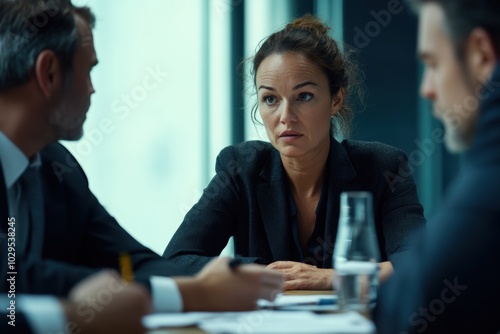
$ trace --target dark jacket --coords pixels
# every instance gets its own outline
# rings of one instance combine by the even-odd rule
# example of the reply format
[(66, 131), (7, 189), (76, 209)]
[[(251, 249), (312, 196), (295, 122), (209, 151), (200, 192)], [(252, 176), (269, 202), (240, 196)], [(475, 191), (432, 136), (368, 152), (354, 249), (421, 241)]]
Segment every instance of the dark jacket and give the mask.
[(429, 222), (427, 231), (414, 250), (410, 252), (405, 265), (382, 287), (375, 316), (379, 333), (465, 333), (497, 333), (500, 329), (500, 241), (500, 67), (497, 67), (490, 83), (484, 91), (485, 100), (481, 104), (474, 141), (465, 158), (465, 166), (449, 190), (448, 195), (441, 208)]
[[(235, 252), (246, 262), (270, 263), (281, 260), (299, 261), (293, 245), (293, 233), (289, 217), (288, 182), (278, 151), (267, 142), (251, 141), (224, 148), (217, 158), (216, 175), (205, 190), (200, 200), (188, 213), (164, 252), (164, 256), (190, 272), (195, 273), (214, 256), (218, 256), (227, 243), (230, 237), (234, 237)], [(418, 200), (415, 184), (411, 175), (394, 179), (400, 169), (407, 171), (406, 157), (402, 151), (384, 144), (347, 140), (339, 143), (332, 138), (325, 176), (328, 202), (323, 212), (316, 212), (322, 217), (323, 233), (318, 238), (322, 247), (309, 262), (321, 267), (331, 268), (339, 214), (340, 192), (362, 190), (372, 192), (377, 235), (383, 260), (392, 259), (408, 248), (409, 238), (417, 228), (424, 225), (423, 209)]]
[[(16, 284), (16, 293), (51, 294), (64, 297), (73, 286), (84, 278), (104, 268), (118, 269), (118, 254), (123, 251), (131, 255), (136, 279), (148, 285), (148, 277), (154, 274), (167, 276), (183, 274), (184, 272), (141, 244), (128, 234), (104, 208), (90, 190), (86, 176), (80, 166), (62, 145), (55, 143), (41, 151), (42, 165), (41, 170), (45, 208), (45, 216), (42, 254), (30, 254), (30, 245), (28, 245), (28, 257), (16, 260), (17, 277)], [(5, 230), (8, 215), (6, 193), (3, 174), (0, 166), (0, 205), (2, 225), (0, 229), (0, 233)], [(2, 278), (0, 292), (6, 292), (6, 281)], [(1, 276), (5, 276), (7, 267), (2, 265)], [(31, 238), (41, 237), (36, 235)]]

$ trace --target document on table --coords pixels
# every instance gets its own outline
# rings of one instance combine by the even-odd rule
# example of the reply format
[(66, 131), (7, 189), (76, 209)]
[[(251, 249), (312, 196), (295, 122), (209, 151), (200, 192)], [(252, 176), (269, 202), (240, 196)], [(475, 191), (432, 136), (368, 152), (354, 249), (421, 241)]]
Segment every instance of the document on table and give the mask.
[(373, 323), (356, 312), (339, 313), (322, 315), (304, 311), (279, 311), (260, 310), (248, 312), (232, 312), (210, 313), (203, 312), (183, 313), (157, 314), (144, 317), (143, 322), (146, 327), (150, 329), (170, 327), (182, 327), (196, 325), (203, 330), (210, 333), (232, 333), (239, 334), (250, 333), (254, 334), (267, 333), (285, 334), (306, 333), (310, 334), (335, 333), (375, 333), (375, 327)]
[(203, 320), (198, 326), (203, 330), (210, 333), (219, 334), (242, 334), (246, 333), (259, 334), (288, 334), (305, 333), (310, 334), (355, 333), (359, 334), (370, 333), (375, 333), (375, 327), (373, 323), (356, 312), (352, 312), (320, 315), (305, 311), (277, 311), (259, 310), (261, 311), (246, 312), (239, 314), (230, 313), (222, 314), (220, 316)]
[(332, 311), (337, 309), (337, 296), (332, 294), (316, 295), (289, 295), (279, 294), (274, 301), (269, 301), (261, 299), (257, 301), (259, 308), (263, 309), (286, 310), (296, 310), (319, 311), (326, 311), (330, 310)]
[(186, 313), (161, 313), (151, 314), (143, 317), (142, 321), (144, 326), (149, 329), (161, 328), (174, 327), (186, 327), (193, 326), (199, 324), (203, 320), (214, 317), (219, 313), (209, 312), (188, 312)]

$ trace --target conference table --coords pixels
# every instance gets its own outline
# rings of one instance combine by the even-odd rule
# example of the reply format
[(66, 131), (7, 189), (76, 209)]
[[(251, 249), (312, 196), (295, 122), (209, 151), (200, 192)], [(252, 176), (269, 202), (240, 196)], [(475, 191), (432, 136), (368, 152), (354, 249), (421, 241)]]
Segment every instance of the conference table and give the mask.
[[(152, 330), (148, 331), (148, 334), (201, 334), (208, 333), (195, 326), (190, 327), (176, 328), (169, 328)], [(284, 292), (285, 295), (321, 295), (334, 294), (332, 290), (293, 290)], [(362, 314), (365, 318), (370, 318), (369, 314)], [(336, 311), (332, 311), (333, 314)], [(275, 312), (280, 312), (279, 310)]]

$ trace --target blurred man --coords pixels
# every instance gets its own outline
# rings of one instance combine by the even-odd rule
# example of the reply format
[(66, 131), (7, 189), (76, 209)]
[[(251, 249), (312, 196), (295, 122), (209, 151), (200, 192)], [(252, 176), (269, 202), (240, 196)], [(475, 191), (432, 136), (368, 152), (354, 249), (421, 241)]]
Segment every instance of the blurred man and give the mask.
[[(0, 291), (9, 295), (13, 288), (15, 293), (47, 294), (66, 298), (77, 283), (105, 268), (119, 270), (119, 253), (129, 255), (134, 279), (150, 291), (152, 311), (233, 310), (253, 309), (258, 298), (272, 299), (282, 288), (283, 282), (281, 274), (257, 265), (242, 265), (235, 270), (228, 267), (227, 259), (214, 260), (195, 277), (177, 277), (173, 279), (165, 277), (183, 274), (177, 268), (135, 240), (109, 215), (89, 189), (86, 177), (80, 166), (58, 140), (78, 140), (82, 135), (82, 128), (94, 89), (91, 82), (90, 71), (97, 63), (92, 31), (95, 20), (89, 8), (73, 6), (69, 0), (0, 0), (0, 243), (3, 264), (0, 273)], [(52, 307), (53, 313), (61, 312), (59, 307)], [(49, 312), (48, 305), (44, 311)]]
[[(7, 310), (7, 314), (3, 314), (0, 328), (2, 333), (68, 333), (85, 333), (102, 334), (115, 333), (132, 334), (146, 332), (142, 322), (142, 317), (152, 311), (148, 291), (141, 284), (128, 283), (120, 279), (115, 273), (108, 271), (103, 271), (89, 277), (76, 285), (71, 291), (68, 299), (56, 298), (43, 295), (20, 295), (14, 299), (4, 295), (0, 295), (0, 305), (3, 313)], [(99, 299), (105, 301), (105, 305), (97, 303)], [(54, 308), (61, 312), (53, 312)], [(15, 304), (10, 303), (15, 300)]]
[(419, 16), (418, 53), (425, 66), (420, 94), (432, 102), (435, 116), (444, 123), (446, 147), (453, 152), (464, 152), (465, 158), (464, 168), (448, 191), (448, 195), (441, 208), (427, 226), (428, 230), (418, 249), (407, 260), (406, 266), (396, 273), (382, 288), (375, 316), (379, 333), (497, 333), (500, 329), (500, 289), (498, 285), (500, 269), (500, 142), (500, 0), (414, 0)]

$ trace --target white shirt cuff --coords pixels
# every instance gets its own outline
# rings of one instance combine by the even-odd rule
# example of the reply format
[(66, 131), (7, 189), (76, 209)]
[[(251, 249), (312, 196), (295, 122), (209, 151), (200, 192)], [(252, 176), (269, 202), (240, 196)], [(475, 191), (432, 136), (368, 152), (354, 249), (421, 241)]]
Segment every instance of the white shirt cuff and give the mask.
[(181, 312), (183, 308), (183, 304), (182, 297), (180, 293), (179, 289), (176, 283), (173, 279), (166, 277), (156, 276), (152, 276), (150, 279), (152, 293), (153, 311), (156, 312)]
[(38, 334), (47, 333), (64, 333), (65, 331), (66, 318), (61, 304), (57, 298), (50, 296), (23, 295), (16, 298), (16, 304), (26, 317), (33, 331)]

